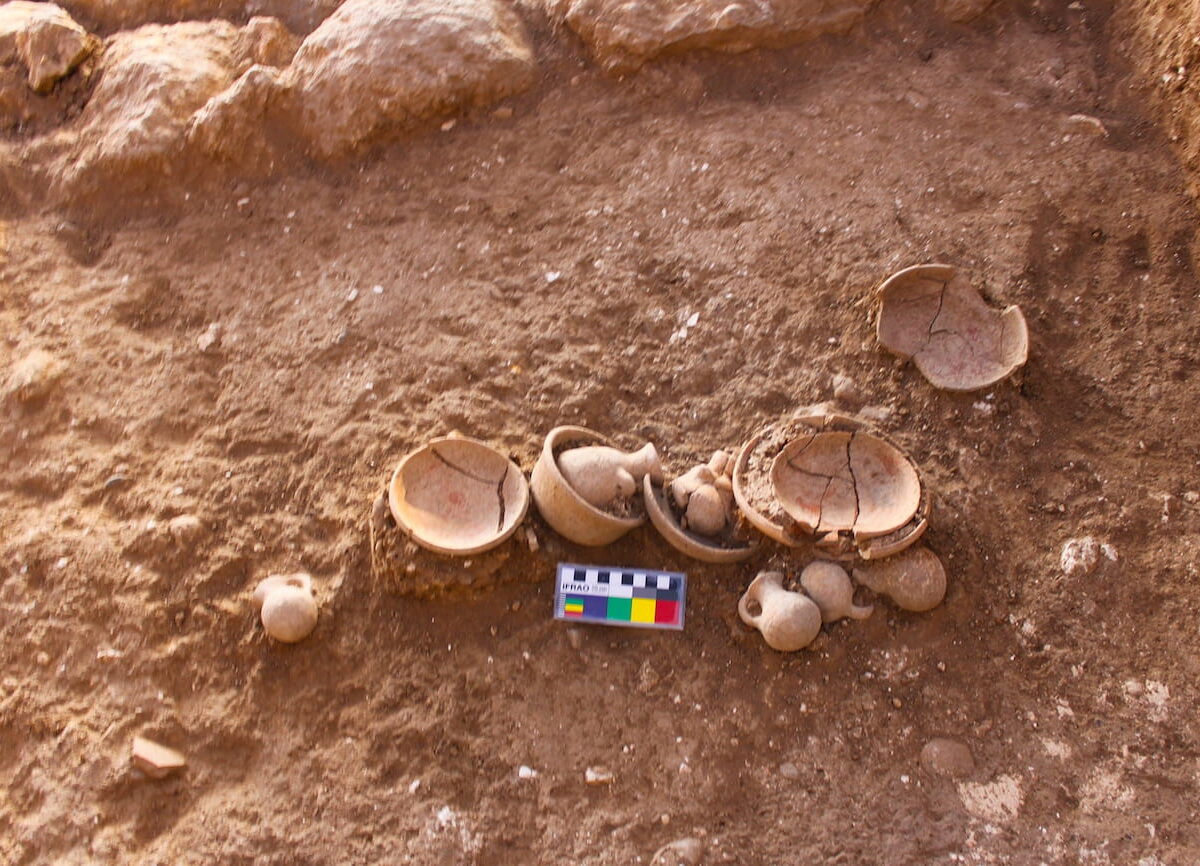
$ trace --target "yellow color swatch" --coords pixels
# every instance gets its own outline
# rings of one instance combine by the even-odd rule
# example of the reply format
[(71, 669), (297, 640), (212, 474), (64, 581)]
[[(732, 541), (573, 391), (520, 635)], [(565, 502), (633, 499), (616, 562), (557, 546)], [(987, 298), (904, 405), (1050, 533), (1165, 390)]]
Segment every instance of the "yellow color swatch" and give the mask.
[(656, 603), (654, 599), (633, 598), (632, 602), (631, 621), (634, 622), (653, 623), (655, 620), (655, 613)]

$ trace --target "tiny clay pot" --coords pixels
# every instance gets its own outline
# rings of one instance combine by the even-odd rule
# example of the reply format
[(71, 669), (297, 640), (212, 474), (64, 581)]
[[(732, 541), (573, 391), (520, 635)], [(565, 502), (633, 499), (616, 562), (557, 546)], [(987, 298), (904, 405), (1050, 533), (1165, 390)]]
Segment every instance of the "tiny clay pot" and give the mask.
[(887, 596), (901, 609), (916, 612), (924, 612), (933, 609), (944, 599), (947, 583), (945, 570), (939, 558), (928, 547), (920, 546), (909, 549), (898, 555), (879, 561), (866, 563), (854, 569), (854, 576), (862, 584), (874, 591)]
[[(739, 601), (738, 613), (745, 624), (760, 631), (768, 645), (781, 652), (797, 651), (809, 645), (819, 634), (822, 623), (821, 611), (813, 600), (801, 593), (790, 591), (783, 587), (783, 574), (779, 572), (762, 572), (755, 578)], [(759, 613), (753, 612), (757, 606)]]
[(272, 575), (260, 582), (253, 595), (254, 602), (260, 609), (260, 618), (266, 632), (274, 639), (287, 643), (294, 643), (304, 639), (314, 630), (317, 619), (317, 606), (312, 590), (311, 578), (306, 572), (289, 575)]
[(563, 477), (576, 493), (593, 506), (603, 508), (631, 499), (639, 489), (643, 477), (649, 475), (653, 481), (661, 483), (663, 479), (661, 463), (654, 444), (648, 443), (636, 452), (624, 452), (610, 446), (596, 445), (567, 449), (558, 455), (558, 467)]
[(858, 619), (864, 619), (870, 616), (873, 611), (873, 606), (858, 606), (853, 603), (853, 585), (848, 574), (841, 566), (829, 561), (816, 561), (811, 563), (801, 572), (800, 581), (801, 586), (817, 605), (826, 624), (847, 617)]

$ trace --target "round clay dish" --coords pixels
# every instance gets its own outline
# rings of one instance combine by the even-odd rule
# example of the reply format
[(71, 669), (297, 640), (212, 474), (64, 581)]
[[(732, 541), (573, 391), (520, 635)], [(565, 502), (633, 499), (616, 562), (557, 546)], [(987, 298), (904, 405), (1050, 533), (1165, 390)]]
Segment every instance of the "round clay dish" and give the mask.
[(466, 438), (448, 437), (435, 440), (406, 456), (396, 469), (389, 485), (389, 507), (398, 525), (420, 545), (436, 552), (457, 555), (469, 555), (495, 547), (511, 535), (525, 516), (529, 501), (529, 487), (521, 471), (513, 462), (486, 444)]
[(880, 304), (876, 332), (880, 344), (902, 358), (912, 360), (927, 380), (937, 388), (953, 391), (971, 391), (990, 386), (1007, 377), (1027, 362), (1029, 345), (1027, 324), (1019, 307), (1009, 306), (1001, 310), (991, 307), (975, 288), (950, 265), (926, 264), (906, 268), (890, 276), (878, 289)]
[(651, 522), (669, 544), (691, 558), (710, 563), (731, 563), (745, 560), (756, 552), (757, 546), (753, 544), (742, 546), (726, 546), (717, 541), (686, 530), (681, 527), (669, 500), (666, 486), (655, 486), (647, 474), (643, 479), (643, 498)]
[(849, 531), (857, 538), (869, 538), (888, 534), (907, 524), (915, 514), (921, 501), (921, 485), (916, 469), (903, 453), (882, 439), (861, 431), (826, 431), (798, 437), (785, 446), (772, 465), (771, 478), (777, 499), (785, 511), (806, 531), (816, 534)]

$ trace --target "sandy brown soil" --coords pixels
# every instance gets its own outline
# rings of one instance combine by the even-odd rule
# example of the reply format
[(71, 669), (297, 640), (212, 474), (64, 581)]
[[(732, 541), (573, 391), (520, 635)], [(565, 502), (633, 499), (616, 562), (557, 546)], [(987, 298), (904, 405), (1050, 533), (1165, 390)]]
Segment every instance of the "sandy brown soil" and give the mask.
[[(1135, 98), (1097, 10), (1062, 6), (1053, 13), (991, 17), (959, 29), (884, 8), (859, 35), (784, 51), (669, 59), (622, 81), (601, 74), (566, 47), (542, 61), (542, 81), (504, 121), (481, 115), (334, 169), (304, 168), (267, 184), (192, 194), (181, 211), (94, 223), (31, 212), (0, 225), (0, 363), (5, 369), (38, 347), (63, 359), (68, 371), (42, 400), (0, 404), (0, 861), (16, 864), (630, 864), (678, 836), (702, 836), (710, 864), (1189, 864), (1199, 861), (1197, 699), (1197, 343), (1196, 218), (1180, 167)], [(428, 602), (385, 591), (371, 579), (366, 530), (371, 503), (402, 453), (453, 428), (506, 449), (528, 470), (549, 427), (580, 422), (632, 444), (653, 439), (675, 472), (802, 405), (830, 397), (833, 374), (848, 374), (891, 436), (914, 456), (935, 494), (929, 542), (949, 568), (946, 604), (920, 616), (882, 606), (869, 621), (832, 626), (814, 651), (777, 655), (736, 620), (735, 600), (761, 564), (804, 565), (774, 547), (743, 566), (696, 566), (644, 529), (597, 553), (558, 540), (534, 517), (543, 548), (514, 559), (499, 587)], [(875, 345), (870, 291), (895, 268), (931, 259), (960, 265), (997, 301), (1021, 304), (1032, 331), (1031, 361), (1015, 379), (973, 396), (940, 393)], [(550, 616), (553, 566), (560, 559), (686, 569), (692, 581), (684, 633), (589, 629), (574, 637)], [(315, 634), (292, 648), (267, 642), (247, 600), (250, 588), (270, 571), (312, 571), (323, 606)], [(127, 751), (138, 733), (184, 750), (186, 773), (157, 782), (130, 773)], [(960, 783), (927, 774), (917, 756), (934, 735), (969, 744), (978, 771)], [(1058, 556), (1066, 539), (1092, 534), (1118, 551), (1090, 574), (1063, 575)], [(200, 516), (207, 530), (192, 548), (174, 543), (164, 525), (184, 512)], [(585, 786), (584, 769), (602, 763), (616, 774), (611, 787)], [(668, 339), (694, 313), (700, 318), (682, 342)]]

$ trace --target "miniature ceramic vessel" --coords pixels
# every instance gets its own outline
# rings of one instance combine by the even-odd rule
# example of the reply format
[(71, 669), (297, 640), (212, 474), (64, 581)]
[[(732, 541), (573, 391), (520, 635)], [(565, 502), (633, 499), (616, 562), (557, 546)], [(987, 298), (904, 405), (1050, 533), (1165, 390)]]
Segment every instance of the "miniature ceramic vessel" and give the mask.
[(735, 546), (728, 546), (715, 539), (699, 535), (682, 527), (669, 496), (667, 488), (654, 486), (648, 475), (643, 481), (643, 498), (647, 512), (654, 526), (671, 546), (688, 556), (701, 561), (715, 563), (730, 563), (745, 560), (756, 552), (757, 545), (737, 541)]
[(557, 532), (577, 543), (590, 546), (598, 546), (611, 543), (646, 520), (642, 515), (623, 517), (606, 512), (593, 505), (576, 492), (560, 470), (556, 454), (563, 446), (610, 445), (609, 440), (597, 433), (582, 427), (561, 426), (551, 430), (545, 440), (541, 454), (531, 474), (530, 485), (534, 501), (543, 517)]
[(760, 631), (768, 645), (777, 650), (787, 652), (799, 650), (809, 645), (820, 632), (822, 621), (821, 613), (814, 601), (801, 593), (789, 591), (783, 587), (783, 574), (779, 572), (762, 572), (754, 580), (739, 601), (738, 609), (740, 617), (747, 625)]
[(898, 606), (908, 611), (923, 612), (936, 607), (944, 599), (947, 583), (945, 570), (939, 558), (925, 546), (909, 548), (899, 555), (876, 562), (869, 563), (854, 569), (854, 577), (861, 583), (874, 591), (887, 596)]
[(441, 553), (464, 556), (491, 549), (512, 535), (525, 516), (529, 501), (529, 488), (524, 476), (515, 463), (485, 443), (459, 436), (450, 436), (434, 440), (405, 456), (398, 465), (389, 484), (388, 495), (390, 510), (400, 528), (423, 547)]
[(823, 621), (829, 623), (848, 616), (854, 619), (864, 619), (870, 616), (873, 611), (873, 606), (858, 606), (853, 603), (853, 584), (845, 569), (835, 563), (826, 561), (816, 561), (805, 567), (800, 576), (800, 583), (805, 592), (810, 596), (820, 609)]
[(707, 464), (694, 467), (671, 483), (670, 487), (671, 497), (676, 507), (683, 515), (679, 521), (681, 527), (703, 536), (715, 537), (734, 522), (734, 501), (732, 484), (728, 474), (732, 467), (728, 453), (724, 451), (715, 451)]
[(254, 591), (253, 600), (260, 609), (260, 618), (267, 633), (273, 638), (282, 642), (293, 643), (302, 640), (312, 632), (317, 620), (317, 606), (312, 590), (311, 577), (303, 572), (290, 575), (272, 575), (260, 582)]
[(590, 504), (599, 508), (606, 508), (620, 501), (627, 501), (637, 492), (643, 477), (648, 475), (656, 482), (662, 482), (661, 462), (653, 444), (649, 443), (636, 452), (623, 452), (610, 446), (586, 446), (565, 450), (558, 455), (558, 467), (563, 477), (576, 493)]
[(877, 338), (884, 347), (906, 360), (911, 359), (931, 384), (938, 388), (955, 391), (969, 391), (987, 387), (1003, 379), (1025, 364), (1028, 356), (1028, 328), (1020, 308), (1012, 305), (1002, 310), (993, 309), (966, 280), (957, 276), (953, 265), (926, 264), (906, 268), (890, 276), (879, 288), (880, 307), (877, 323)]

